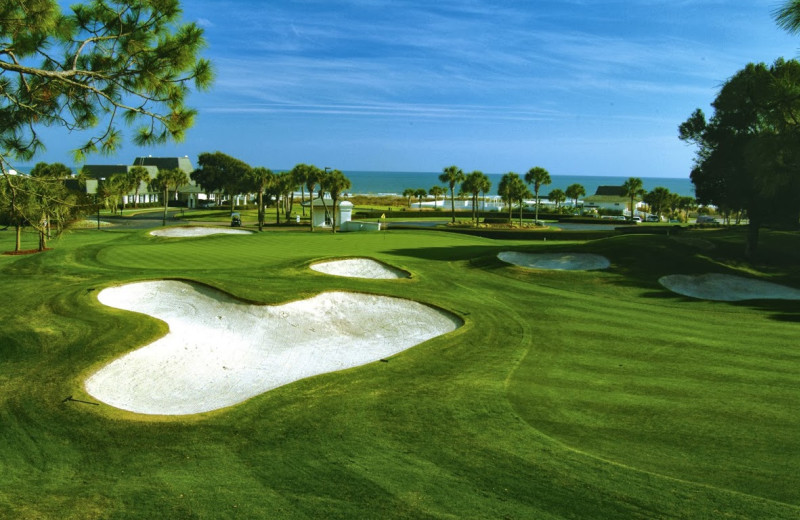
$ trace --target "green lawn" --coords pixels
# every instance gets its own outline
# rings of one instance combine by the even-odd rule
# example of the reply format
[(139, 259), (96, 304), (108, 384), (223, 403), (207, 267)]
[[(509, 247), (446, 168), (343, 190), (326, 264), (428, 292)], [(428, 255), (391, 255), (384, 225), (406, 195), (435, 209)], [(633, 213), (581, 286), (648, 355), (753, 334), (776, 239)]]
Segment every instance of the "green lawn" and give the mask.
[[(86, 230), (68, 233), (43, 254), (0, 257), (0, 278), (6, 299), (0, 317), (0, 518), (117, 519), (164, 518), (762, 518), (800, 518), (800, 348), (800, 303), (772, 301), (729, 303), (698, 301), (668, 292), (656, 282), (662, 274), (720, 272), (758, 277), (800, 288), (800, 237), (795, 233), (764, 233), (764, 260), (755, 267), (740, 260), (741, 234), (727, 231), (684, 232), (680, 242), (663, 235), (618, 236), (589, 242), (499, 241), (438, 231), (333, 234), (292, 231), (176, 239), (151, 237), (146, 230)], [(201, 281), (253, 302), (276, 303), (340, 289), (407, 297), (447, 309), (464, 319), (464, 327), (379, 363), (295, 382), (228, 409), (182, 418), (142, 416), (105, 406), (63, 401), (67, 396), (93, 402), (81, 382), (101, 365), (164, 334), (164, 324), (146, 317), (101, 306), (95, 296), (105, 286), (136, 280), (174, 278)], [(531, 271), (501, 263), (495, 254), (508, 250), (599, 253), (611, 259), (611, 269), (594, 272)], [(307, 268), (318, 259), (368, 256), (413, 273), (409, 280), (359, 280), (328, 276)], [(13, 249), (13, 230), (0, 232), (0, 252)], [(37, 237), (25, 234), (23, 248), (34, 248)]]

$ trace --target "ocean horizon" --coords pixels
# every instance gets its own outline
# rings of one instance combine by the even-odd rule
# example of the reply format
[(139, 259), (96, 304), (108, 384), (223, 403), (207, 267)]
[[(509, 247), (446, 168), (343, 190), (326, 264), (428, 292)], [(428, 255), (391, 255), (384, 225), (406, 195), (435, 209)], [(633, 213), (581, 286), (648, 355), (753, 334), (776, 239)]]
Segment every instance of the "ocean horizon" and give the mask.
[[(438, 179), (440, 172), (362, 171), (343, 171), (344, 175), (350, 180), (352, 185), (348, 192), (353, 194), (368, 195), (401, 195), (405, 189), (423, 189), (427, 191), (435, 185), (444, 186)], [(587, 196), (594, 195), (598, 186), (621, 186), (629, 177), (621, 176), (559, 175), (551, 175), (551, 184), (540, 188), (540, 197), (545, 197), (551, 191), (558, 188), (565, 191), (568, 186), (575, 183), (580, 184), (584, 187)], [(695, 197), (694, 187), (687, 175), (685, 178), (641, 177), (644, 189), (650, 191), (657, 187), (667, 188), (670, 192), (685, 196)], [(488, 195), (496, 195), (500, 180), (504, 174), (486, 173), (492, 184)]]
[[(363, 195), (400, 195), (407, 189), (418, 189), (423, 188), (427, 191), (435, 185), (445, 186), (437, 179), (441, 172), (372, 171), (343, 170), (344, 175), (351, 181), (351, 187), (347, 193)], [(568, 186), (575, 183), (582, 184), (588, 196), (594, 195), (598, 186), (620, 186), (630, 177), (622, 176), (562, 175), (551, 175), (552, 184), (540, 188), (540, 197), (544, 197), (555, 188), (565, 191)], [(657, 187), (663, 187), (682, 196), (695, 197), (694, 187), (689, 178), (646, 177), (642, 176), (643, 186), (646, 191), (651, 191)], [(491, 182), (491, 188), (487, 195), (497, 195), (497, 188), (503, 175), (499, 173), (486, 173)], [(29, 173), (33, 165), (24, 165), (17, 168), (20, 172)], [(286, 170), (275, 170), (278, 172)]]

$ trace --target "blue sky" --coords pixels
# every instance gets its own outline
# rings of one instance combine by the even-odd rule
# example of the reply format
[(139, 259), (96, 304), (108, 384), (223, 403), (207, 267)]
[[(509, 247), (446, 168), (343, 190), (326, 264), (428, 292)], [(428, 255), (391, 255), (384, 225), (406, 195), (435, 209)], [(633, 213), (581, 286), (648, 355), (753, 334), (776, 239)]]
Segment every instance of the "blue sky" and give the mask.
[[(721, 84), (747, 63), (797, 57), (800, 39), (776, 27), (771, 13), (782, 1), (683, 0), (563, 1), (395, 0), (307, 0), (285, 1), (185, 0), (183, 17), (204, 27), (209, 46), (203, 55), (213, 61), (218, 77), (211, 92), (192, 94), (189, 103), (201, 112), (185, 143), (143, 150), (127, 143), (115, 158), (94, 157), (88, 162), (130, 162), (136, 154), (187, 155), (194, 161), (199, 153), (220, 150), (256, 166), (280, 169), (302, 162), (348, 170), (438, 171), (451, 164), (488, 173), (523, 172), (533, 166), (543, 166), (555, 175), (611, 175), (649, 177), (688, 177), (694, 150), (677, 139), (677, 126), (699, 107), (707, 111)], [(51, 138), (42, 160), (67, 162), (72, 137)]]

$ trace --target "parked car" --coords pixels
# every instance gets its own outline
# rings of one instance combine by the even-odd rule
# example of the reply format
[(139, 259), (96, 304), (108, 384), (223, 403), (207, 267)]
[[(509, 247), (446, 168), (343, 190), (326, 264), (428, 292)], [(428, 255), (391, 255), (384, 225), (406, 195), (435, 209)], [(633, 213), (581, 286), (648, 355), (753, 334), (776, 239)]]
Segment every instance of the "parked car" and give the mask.
[(634, 224), (638, 224), (642, 222), (642, 221), (641, 217), (637, 216), (633, 216), (631, 220)]
[(242, 225), (241, 217), (240, 213), (236, 212), (231, 214), (231, 227), (241, 227)]
[(658, 215), (648, 215), (645, 220), (647, 222), (660, 222), (661, 220)]
[(713, 224), (717, 223), (716, 219), (713, 217), (709, 215), (701, 215), (697, 217), (696, 222), (698, 224)]

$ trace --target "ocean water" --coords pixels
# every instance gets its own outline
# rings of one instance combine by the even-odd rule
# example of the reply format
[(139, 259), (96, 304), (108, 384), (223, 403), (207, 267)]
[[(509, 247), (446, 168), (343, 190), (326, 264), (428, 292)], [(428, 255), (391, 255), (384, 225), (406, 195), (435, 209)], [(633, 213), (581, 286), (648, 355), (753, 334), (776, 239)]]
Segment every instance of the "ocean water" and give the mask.
[[(428, 190), (435, 185), (444, 185), (438, 180), (439, 172), (388, 172), (344, 171), (345, 176), (350, 180), (352, 185), (349, 192), (355, 194), (370, 194), (374, 195), (393, 194), (400, 195), (406, 189), (410, 188), (415, 190), (421, 188)], [(565, 191), (568, 186), (575, 183), (581, 184), (584, 188), (587, 196), (594, 194), (598, 186), (621, 186), (629, 177), (570, 175), (551, 175), (552, 184), (540, 188), (540, 196), (545, 196), (552, 190), (558, 188)], [(694, 197), (694, 187), (687, 175), (687, 178), (669, 178), (641, 177), (644, 189), (650, 191), (657, 187), (667, 188), (670, 192), (685, 196)], [(496, 195), (498, 186), (503, 174), (486, 174), (492, 184), (490, 195)]]

